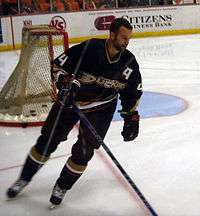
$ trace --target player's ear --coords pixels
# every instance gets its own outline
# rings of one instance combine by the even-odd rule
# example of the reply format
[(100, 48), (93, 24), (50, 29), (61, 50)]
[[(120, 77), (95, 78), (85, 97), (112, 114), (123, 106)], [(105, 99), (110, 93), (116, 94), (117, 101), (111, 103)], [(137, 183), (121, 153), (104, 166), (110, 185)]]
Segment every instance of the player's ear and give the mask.
[(110, 39), (113, 40), (115, 39), (115, 33), (114, 32), (110, 32)]

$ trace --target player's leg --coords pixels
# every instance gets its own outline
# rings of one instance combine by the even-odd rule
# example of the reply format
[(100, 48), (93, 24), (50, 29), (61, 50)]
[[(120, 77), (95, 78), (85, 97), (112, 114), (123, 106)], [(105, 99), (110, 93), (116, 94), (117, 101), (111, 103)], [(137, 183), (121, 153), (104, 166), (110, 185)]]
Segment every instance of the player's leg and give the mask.
[[(64, 197), (66, 191), (71, 189), (71, 188), (84, 172), (86, 168), (88, 163), (92, 158), (94, 153), (94, 149), (100, 147), (99, 143), (95, 143), (97, 142), (87, 127), (81, 121), (80, 123), (79, 134), (77, 142), (73, 145), (72, 150), (72, 155), (67, 161), (62, 170), (59, 177), (56, 182), (51, 196), (50, 201), (53, 205), (59, 205)], [(99, 135), (104, 138), (112, 120), (116, 105), (116, 102), (114, 102), (107, 106), (102, 109), (93, 112), (89, 112), (85, 114), (88, 119), (94, 127)]]
[(50, 157), (51, 153), (55, 151), (60, 142), (66, 140), (68, 135), (70, 131), (77, 122), (79, 118), (75, 113), (70, 110), (64, 110), (61, 115), (51, 140), (49, 140), (50, 135), (57, 116), (58, 111), (60, 107), (56, 104), (54, 104), (41, 131), (41, 134), (37, 140), (36, 144), (32, 147), (26, 159), (18, 179), (7, 191), (7, 196), (10, 198), (16, 197), (21, 190), (30, 182), (33, 177), (45, 163)]

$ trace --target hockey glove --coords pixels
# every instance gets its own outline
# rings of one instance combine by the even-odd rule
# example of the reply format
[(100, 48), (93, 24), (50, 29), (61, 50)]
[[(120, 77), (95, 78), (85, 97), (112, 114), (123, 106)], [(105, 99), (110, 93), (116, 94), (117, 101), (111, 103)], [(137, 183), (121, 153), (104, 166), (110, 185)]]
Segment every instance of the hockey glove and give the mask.
[(80, 87), (80, 84), (78, 80), (74, 79), (72, 80), (70, 80), (67, 84), (66, 82), (59, 91), (58, 94), (58, 99), (61, 103), (67, 107), (70, 107), (75, 101), (75, 99)]
[(124, 118), (124, 122), (123, 131), (121, 133), (122, 137), (123, 135), (124, 141), (131, 141), (135, 139), (138, 135), (139, 131), (139, 121), (140, 117), (138, 113), (138, 111), (135, 111), (131, 114), (122, 114), (120, 115)]
[(61, 71), (61, 72), (58, 77), (56, 83), (55, 83), (58, 90), (62, 90), (62, 89), (66, 88), (66, 84), (67, 86), (70, 81), (71, 77), (71, 75), (70, 75), (66, 73), (66, 74)]

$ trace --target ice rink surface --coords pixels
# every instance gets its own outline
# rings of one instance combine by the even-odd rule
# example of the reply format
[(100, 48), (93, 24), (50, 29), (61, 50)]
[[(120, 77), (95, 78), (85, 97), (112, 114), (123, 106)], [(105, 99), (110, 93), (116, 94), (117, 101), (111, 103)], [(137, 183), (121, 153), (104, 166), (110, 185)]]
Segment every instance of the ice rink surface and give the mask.
[[(120, 132), (124, 122), (116, 117), (104, 141), (155, 210), (159, 216), (200, 216), (199, 202), (200, 198), (200, 142), (200, 35), (186, 35), (181, 36), (160, 37), (131, 40), (129, 48), (135, 55), (140, 65), (143, 81), (144, 95), (141, 102), (140, 111), (142, 117), (140, 125), (140, 136), (132, 142), (123, 142)], [(86, 171), (71, 191), (67, 193), (62, 205), (53, 211), (48, 210), (48, 201), (54, 184), (67, 158), (70, 154), (71, 145), (75, 142), (77, 133), (76, 128), (70, 133), (68, 141), (62, 143), (49, 161), (35, 177), (31, 183), (16, 200), (6, 201), (5, 191), (16, 179), (27, 154), (40, 132), (40, 128), (16, 128), (0, 127), (0, 216), (92, 216), (141, 216), (150, 215), (147, 209), (123, 177), (102, 148), (96, 152)], [(19, 58), (19, 52), (0, 52), (0, 89), (13, 70)]]

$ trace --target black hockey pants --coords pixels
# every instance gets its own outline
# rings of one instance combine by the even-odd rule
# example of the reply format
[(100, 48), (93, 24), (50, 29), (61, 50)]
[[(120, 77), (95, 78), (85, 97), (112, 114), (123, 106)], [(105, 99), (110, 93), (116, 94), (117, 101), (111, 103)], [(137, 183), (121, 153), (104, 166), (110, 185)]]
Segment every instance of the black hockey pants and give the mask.
[[(60, 142), (67, 140), (67, 136), (79, 119), (79, 116), (70, 109), (64, 109), (59, 119), (58, 123), (51, 141), (46, 151), (45, 150), (52, 128), (55, 122), (56, 117), (60, 106), (58, 103), (55, 103), (52, 108), (43, 127), (41, 131), (41, 136), (39, 137), (35, 146), (36, 151), (40, 154), (48, 157), (51, 153), (55, 151)], [(93, 136), (85, 125), (80, 121), (80, 125), (79, 130), (78, 139), (72, 148), (72, 154), (71, 158), (73, 162), (82, 165), (87, 165), (87, 163), (92, 157), (94, 153), (94, 149), (99, 147), (98, 143), (97, 143)], [(108, 104), (104, 105), (100, 105), (103, 107), (96, 107), (101, 109), (98, 109), (89, 112), (85, 112), (85, 115), (101, 137), (104, 138), (112, 120), (116, 107), (117, 101), (116, 99)]]

